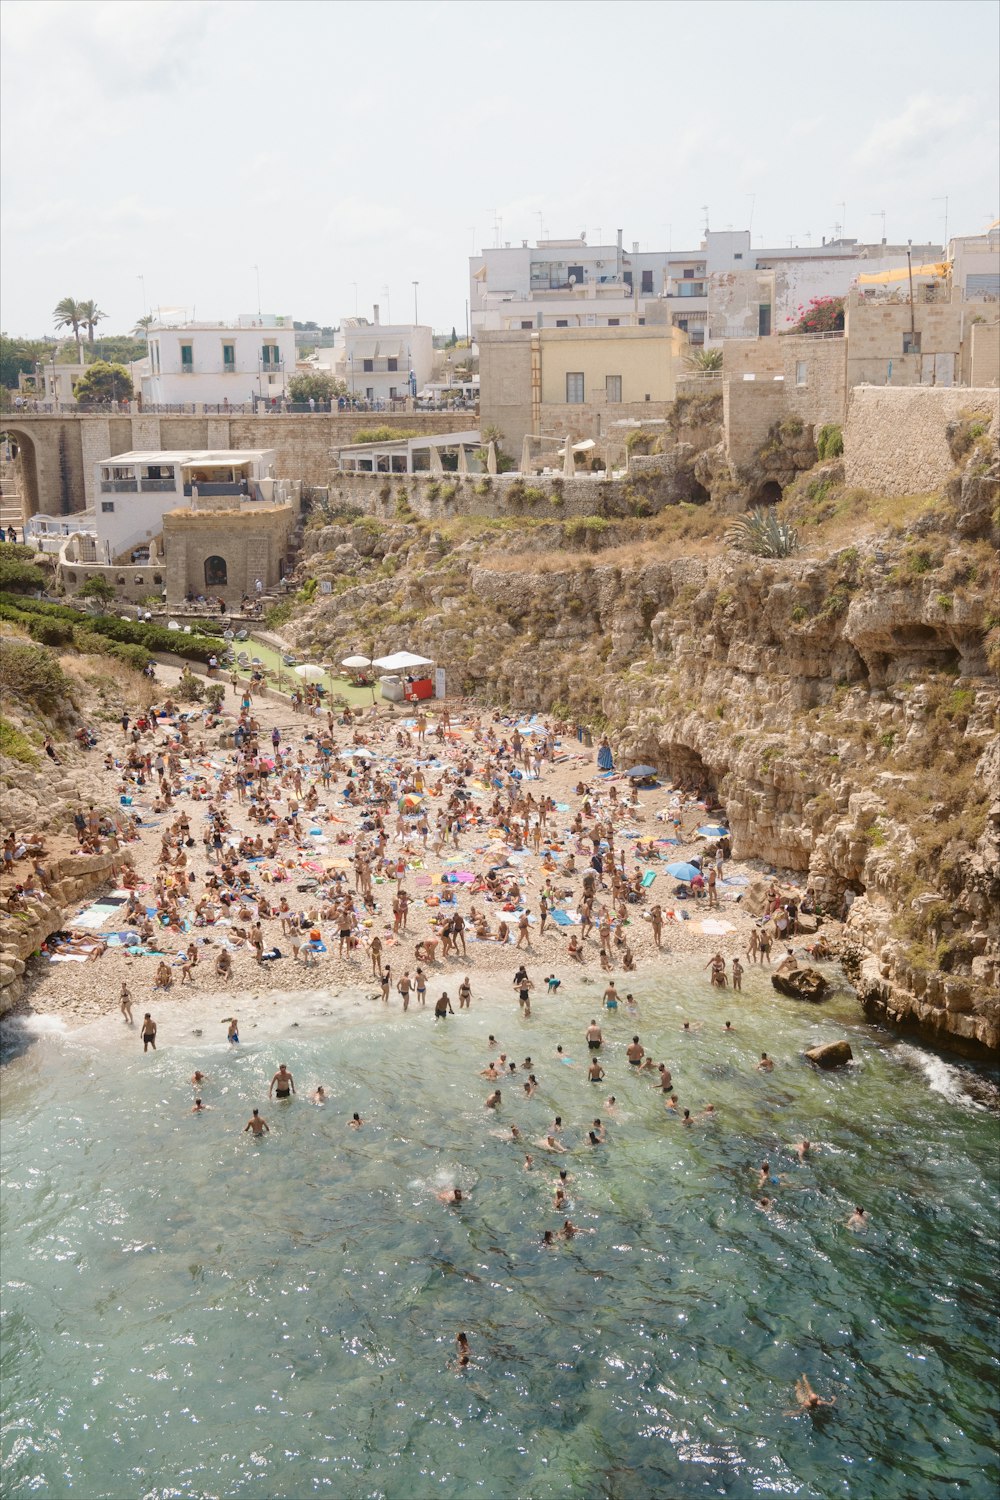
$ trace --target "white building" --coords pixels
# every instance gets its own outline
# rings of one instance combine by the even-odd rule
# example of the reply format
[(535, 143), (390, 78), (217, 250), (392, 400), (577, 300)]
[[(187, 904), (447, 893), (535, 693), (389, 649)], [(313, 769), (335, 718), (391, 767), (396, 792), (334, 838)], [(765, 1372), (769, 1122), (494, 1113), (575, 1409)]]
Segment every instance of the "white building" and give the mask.
[(351, 394), (372, 403), (390, 404), (417, 394), (431, 378), (434, 366), (433, 331), (429, 325), (382, 324), (376, 304), (373, 322), (357, 317), (342, 319), (334, 346), (318, 349), (309, 367), (327, 372), (344, 382)]
[[(585, 237), (491, 248), (470, 259), (470, 312), (473, 336), (482, 330), (512, 331), (558, 327), (631, 326), (663, 321), (686, 332), (692, 345), (723, 342), (727, 338), (755, 338), (787, 330), (796, 321), (798, 307), (816, 296), (844, 296), (860, 273), (906, 267), (907, 245), (864, 245), (846, 238), (813, 246), (754, 250), (749, 231), (706, 231), (699, 249), (688, 251), (640, 251), (638, 241), (627, 252), (619, 229), (615, 244), (588, 245)], [(912, 246), (917, 263), (942, 258), (941, 246)]]
[(284, 396), (286, 381), (294, 375), (296, 364), (295, 335), (292, 318), (273, 315), (241, 315), (235, 323), (203, 322), (156, 323), (148, 330), (149, 372), (141, 378), (143, 405), (197, 404), (231, 406), (271, 401)]
[(968, 301), (1000, 301), (1000, 220), (996, 220), (984, 234), (953, 238), (949, 243), (949, 259), (952, 264), (952, 283), (961, 289), (962, 297)]
[(71, 517), (34, 517), (28, 532), (50, 538), (79, 534), (78, 560), (106, 564), (134, 561), (132, 554), (148, 551), (151, 542), (162, 533), (164, 515), (171, 510), (197, 508), (199, 500), (214, 503), (229, 496), (241, 509), (262, 502), (270, 506), (283, 498), (283, 482), (275, 480), (275, 450), (132, 451), (115, 455), (95, 463), (96, 505)]

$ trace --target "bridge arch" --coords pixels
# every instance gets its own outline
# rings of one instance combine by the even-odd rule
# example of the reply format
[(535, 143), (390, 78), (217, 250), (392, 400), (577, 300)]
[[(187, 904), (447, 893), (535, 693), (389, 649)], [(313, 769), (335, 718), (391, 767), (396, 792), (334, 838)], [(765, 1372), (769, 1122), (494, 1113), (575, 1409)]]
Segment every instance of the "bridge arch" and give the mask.
[(14, 462), (22, 503), (22, 523), (38, 512), (39, 508), (38, 464), (35, 443), (26, 427), (19, 427), (16, 422), (3, 424), (0, 430), (0, 441), (6, 449), (9, 444)]

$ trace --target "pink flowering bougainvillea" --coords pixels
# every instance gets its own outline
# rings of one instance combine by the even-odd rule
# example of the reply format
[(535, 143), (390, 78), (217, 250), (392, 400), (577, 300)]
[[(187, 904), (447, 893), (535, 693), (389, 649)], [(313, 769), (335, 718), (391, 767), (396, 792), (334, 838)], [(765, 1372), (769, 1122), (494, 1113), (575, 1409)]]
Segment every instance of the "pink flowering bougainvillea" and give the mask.
[(813, 297), (806, 306), (799, 304), (795, 315), (789, 315), (787, 321), (792, 324), (787, 332), (813, 333), (843, 331), (845, 301), (843, 297)]

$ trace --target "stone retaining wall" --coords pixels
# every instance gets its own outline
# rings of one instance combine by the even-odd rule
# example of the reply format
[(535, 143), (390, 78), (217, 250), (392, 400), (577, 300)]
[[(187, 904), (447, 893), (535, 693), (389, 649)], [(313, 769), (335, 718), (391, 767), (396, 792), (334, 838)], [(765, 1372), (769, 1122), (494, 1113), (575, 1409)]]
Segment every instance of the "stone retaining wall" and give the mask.
[(989, 423), (995, 440), (1000, 424), (1000, 392), (996, 389), (949, 387), (888, 387), (858, 386), (850, 392), (844, 439), (845, 478), (847, 485), (884, 495), (925, 494), (940, 488), (956, 469), (946, 436), (948, 422), (973, 417)]

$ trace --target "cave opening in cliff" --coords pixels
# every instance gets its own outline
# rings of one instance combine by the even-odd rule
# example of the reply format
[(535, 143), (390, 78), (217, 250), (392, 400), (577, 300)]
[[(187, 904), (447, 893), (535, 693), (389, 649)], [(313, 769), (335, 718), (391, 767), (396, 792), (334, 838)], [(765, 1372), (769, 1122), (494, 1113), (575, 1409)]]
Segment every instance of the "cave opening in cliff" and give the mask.
[(779, 503), (783, 497), (782, 486), (775, 480), (767, 480), (760, 488), (755, 497), (755, 503), (759, 505), (773, 505)]
[(714, 774), (694, 747), (674, 741), (667, 746), (665, 757), (668, 773), (674, 784), (696, 793), (699, 799), (714, 803), (717, 791), (716, 779)]

